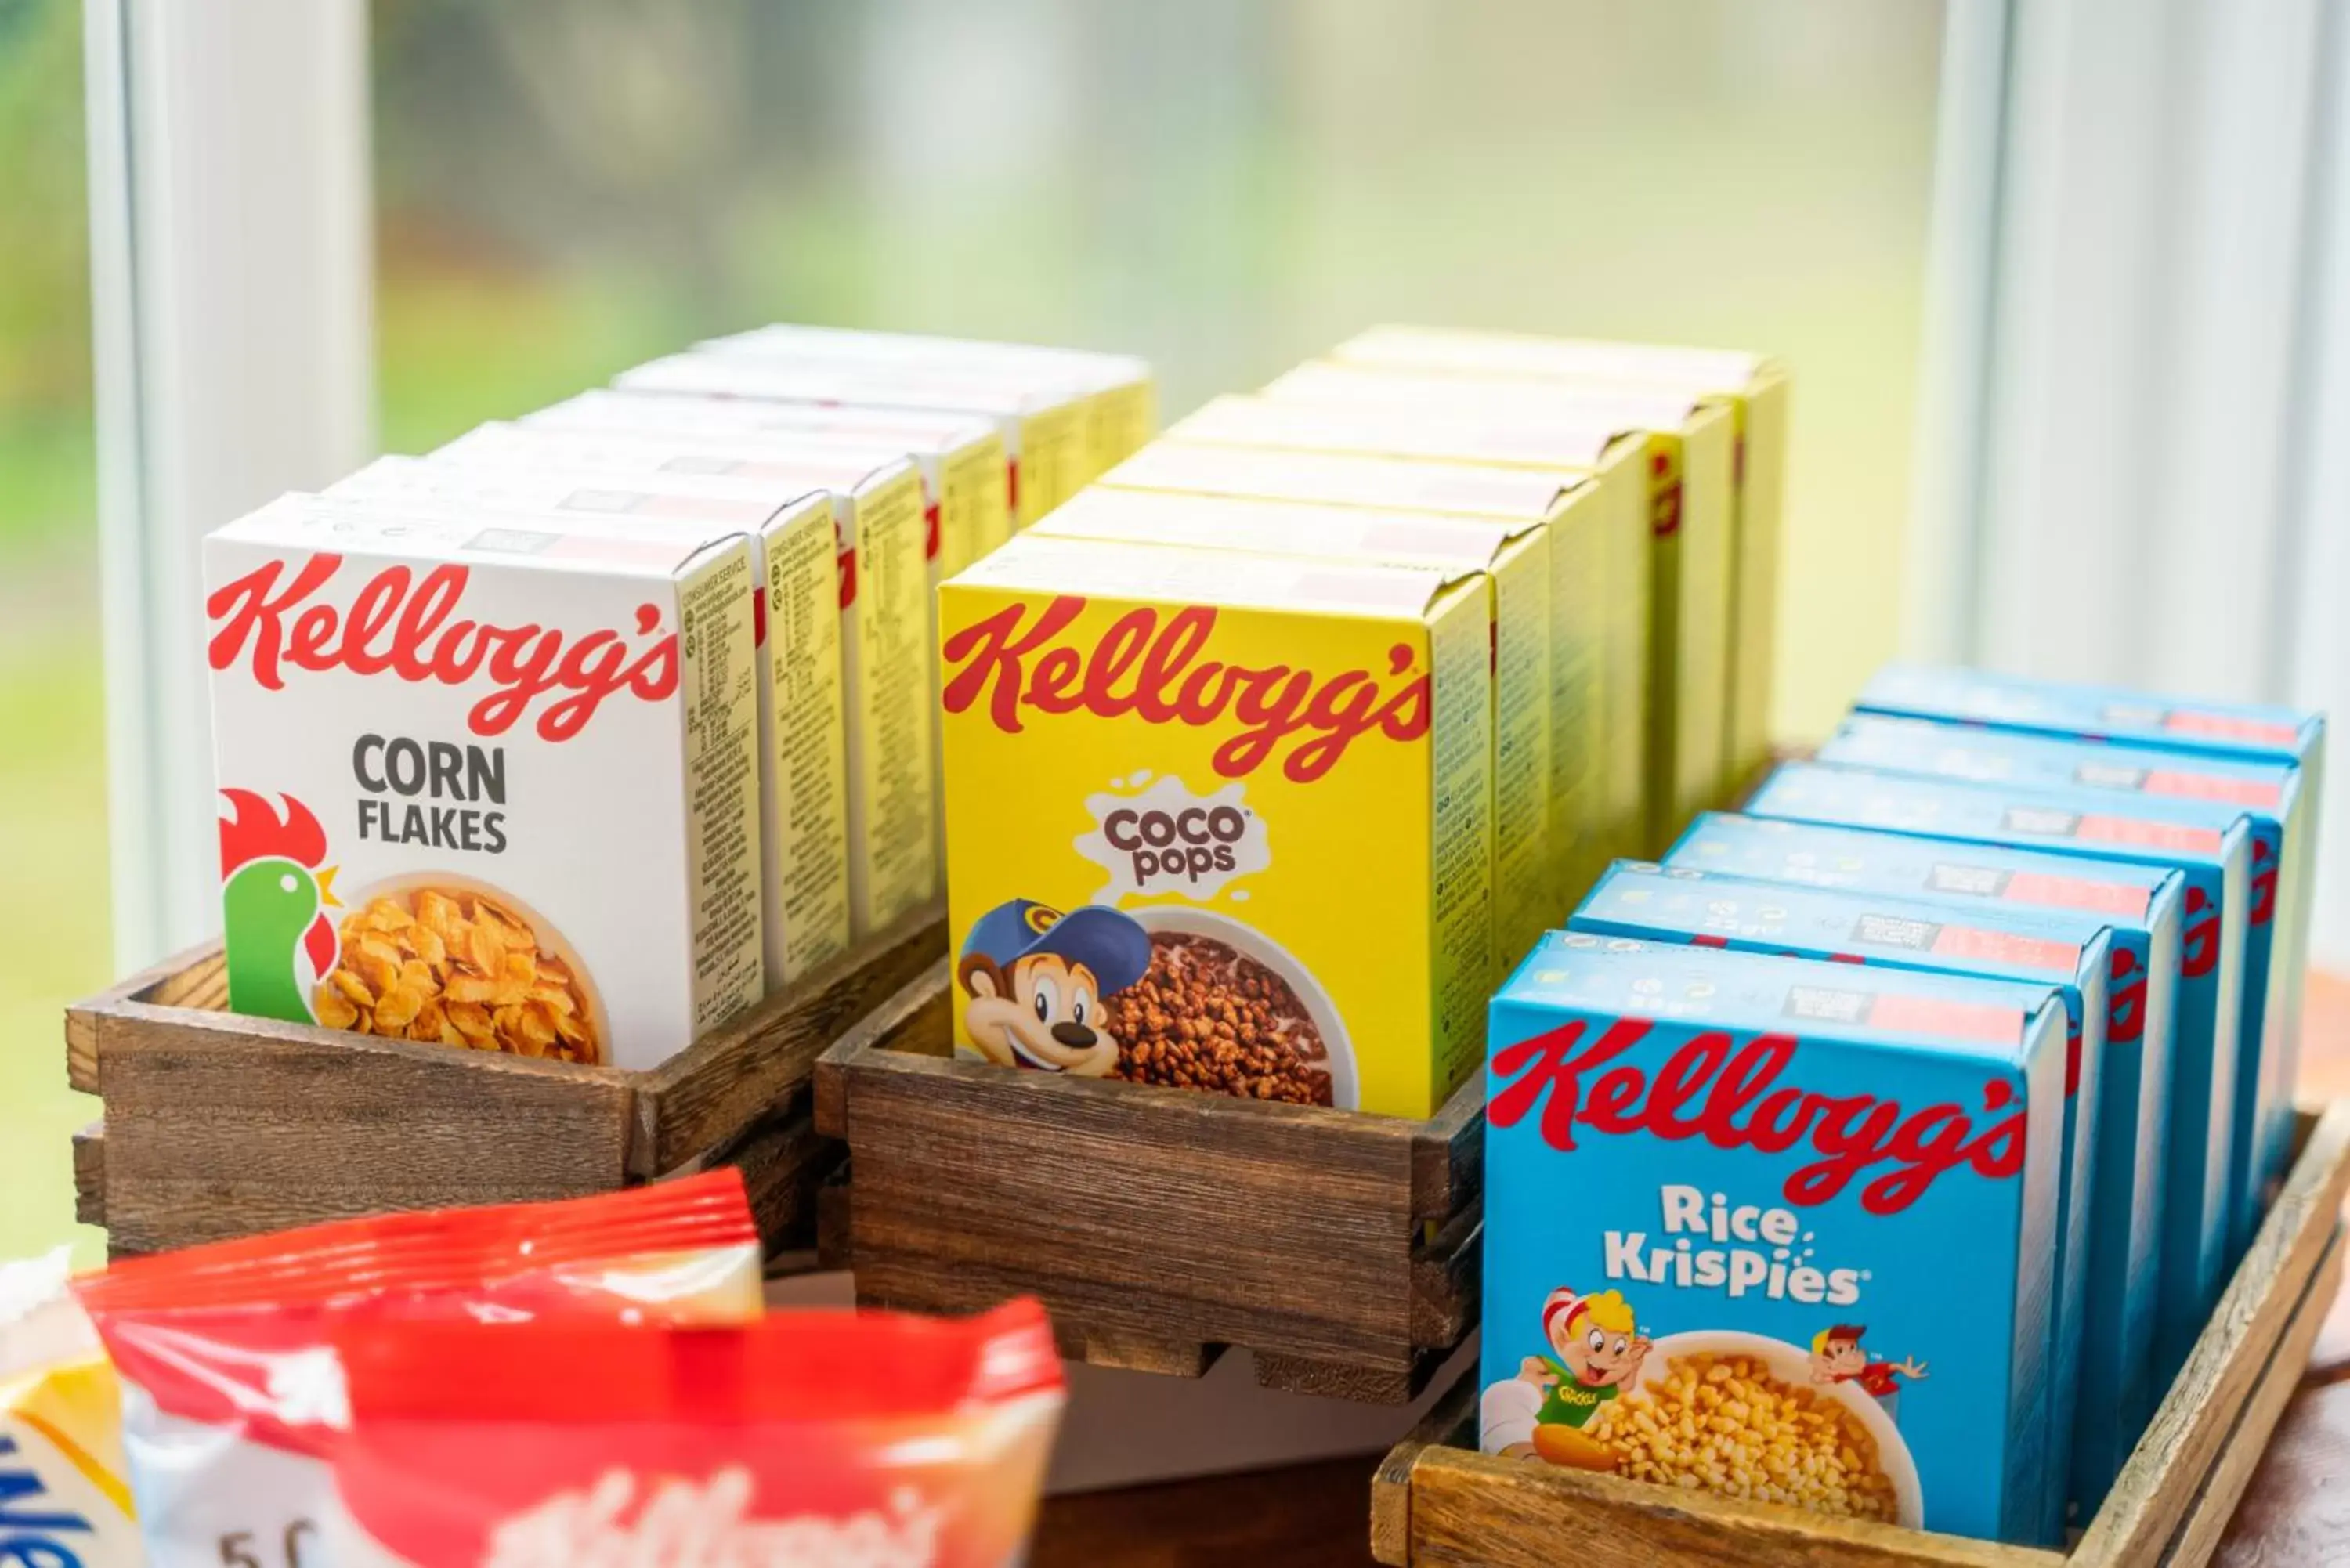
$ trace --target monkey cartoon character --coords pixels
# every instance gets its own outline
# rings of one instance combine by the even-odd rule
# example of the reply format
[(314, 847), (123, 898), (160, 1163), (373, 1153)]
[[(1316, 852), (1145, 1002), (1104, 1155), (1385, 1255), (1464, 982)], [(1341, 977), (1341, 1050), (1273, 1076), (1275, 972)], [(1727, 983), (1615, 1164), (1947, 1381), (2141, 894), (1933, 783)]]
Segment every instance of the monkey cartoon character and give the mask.
[(1149, 934), (1130, 916), (1104, 905), (1086, 905), (1066, 914), (1042, 903), (1017, 898), (994, 908), (973, 923), (958, 957), (956, 978), (967, 995), (963, 1030), (972, 1050), (994, 1064), (1096, 1077), (1108, 1077), (1118, 1062), (1118, 1044), (1100, 1025), (1102, 1000), (1140, 981), (1152, 958)]

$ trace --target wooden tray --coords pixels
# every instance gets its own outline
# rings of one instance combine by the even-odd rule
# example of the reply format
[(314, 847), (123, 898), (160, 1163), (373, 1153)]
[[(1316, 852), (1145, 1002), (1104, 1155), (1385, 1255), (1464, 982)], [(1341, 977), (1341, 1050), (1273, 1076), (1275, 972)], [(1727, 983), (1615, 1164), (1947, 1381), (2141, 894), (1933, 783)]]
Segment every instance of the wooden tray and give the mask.
[(1024, 1292), (1050, 1307), (1065, 1355), (1099, 1365), (1197, 1377), (1230, 1345), (1253, 1351), (1258, 1381), (1271, 1387), (1386, 1403), (1408, 1402), (1475, 1324), (1483, 1120), (1482, 1076), (1427, 1122), (996, 1067), (950, 1060), (948, 975), (942, 963), (827, 1053), (816, 1068), (816, 1127), (848, 1146), (847, 1189), (827, 1188), (826, 1252), (854, 1269), (859, 1303), (934, 1312), (971, 1310)]
[(813, 1189), (828, 1154), (807, 1121), (808, 1081), (816, 1058), (829, 1044), (933, 964), (945, 949), (943, 919), (935, 908), (913, 915), (655, 1069), (633, 1071), (518, 1058), (229, 1014), (218, 943), (182, 955), (67, 1011), (69, 1081), (104, 1099), (104, 1123), (75, 1137), (78, 1207), (85, 1221), (106, 1225), (115, 1254), (143, 1252), (384, 1210), (577, 1197), (727, 1162), (743, 1167), (770, 1245), (813, 1229)]
[(2300, 1149), (2284, 1187), (2174, 1385), (2100, 1511), (2069, 1552), (2011, 1546), (1815, 1515), (1483, 1455), (1473, 1450), (1477, 1378), (1472, 1373), (1381, 1466), (1372, 1484), (1372, 1552), (1391, 1568), (1531, 1568), (1570, 1563), (1580, 1568), (1708, 1568), (1738, 1562), (1824, 1568), (2192, 1568), (2208, 1561), (2305, 1365), (2316, 1333), (2343, 1279), (2343, 1244), (2335, 1223), (2350, 1184), (2350, 1100), (2302, 1117)]

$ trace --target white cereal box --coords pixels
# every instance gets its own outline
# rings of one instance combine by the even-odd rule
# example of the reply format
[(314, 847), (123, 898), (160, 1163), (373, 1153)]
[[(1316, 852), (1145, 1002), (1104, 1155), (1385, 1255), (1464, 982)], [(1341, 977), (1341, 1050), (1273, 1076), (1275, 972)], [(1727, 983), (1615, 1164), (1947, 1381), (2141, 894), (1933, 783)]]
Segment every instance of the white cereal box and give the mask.
[(909, 461), (883, 453), (748, 449), (691, 438), (529, 431), (488, 424), (433, 452), (433, 462), (623, 476), (637, 484), (687, 474), (829, 492), (843, 548), (839, 590), (846, 708), (852, 931), (860, 940), (933, 899), (939, 884), (934, 709), (924, 543), (924, 502), (919, 472)]
[(366, 514), (293, 496), (213, 533), (204, 548), (230, 1005), (238, 1012), (452, 1045), (645, 1069), (756, 1002), (762, 989), (756, 680), (750, 551), (739, 533), (658, 540)]
[(759, 717), (765, 990), (772, 994), (850, 946), (846, 705), (838, 595), (837, 544), (829, 493), (791, 485), (680, 476), (615, 484), (613, 475), (438, 463), (413, 458), (386, 456), (328, 488), (321, 504), (486, 522), (530, 521), (529, 526), (663, 537), (718, 527), (748, 532), (754, 559), (754, 618), (761, 689)]

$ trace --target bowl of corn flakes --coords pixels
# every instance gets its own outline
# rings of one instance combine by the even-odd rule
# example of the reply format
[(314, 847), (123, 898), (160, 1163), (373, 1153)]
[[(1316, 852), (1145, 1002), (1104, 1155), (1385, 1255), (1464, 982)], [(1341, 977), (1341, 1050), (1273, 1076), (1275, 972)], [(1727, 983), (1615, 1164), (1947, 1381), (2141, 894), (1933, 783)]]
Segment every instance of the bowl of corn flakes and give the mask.
[(1710, 1329), (1672, 1334), (1658, 1339), (1643, 1360), (1635, 1387), (1596, 1416), (1581, 1434), (1616, 1449), (1617, 1473), (1635, 1479), (1916, 1528), (1923, 1527), (1922, 1492), (1916, 1467), (1892, 1415), (1856, 1381), (1814, 1382), (1807, 1350), (1764, 1335)]
[(314, 992), (313, 1014), (327, 1027), (526, 1057), (595, 1064), (608, 1061), (608, 1023), (592, 981), (575, 950), (555, 928), (504, 890), (473, 878), (437, 870), (387, 878), (359, 890), (348, 900), (337, 922), (339, 942), (336, 964)]

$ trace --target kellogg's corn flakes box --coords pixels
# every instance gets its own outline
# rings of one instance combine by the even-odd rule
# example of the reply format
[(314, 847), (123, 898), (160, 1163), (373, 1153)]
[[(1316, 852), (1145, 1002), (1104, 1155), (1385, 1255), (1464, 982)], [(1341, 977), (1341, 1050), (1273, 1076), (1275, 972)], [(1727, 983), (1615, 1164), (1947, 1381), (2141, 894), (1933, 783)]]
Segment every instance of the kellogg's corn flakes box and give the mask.
[(1453, 575), (1483, 574), (1489, 581), (1493, 621), (1493, 772), (1496, 817), (1494, 974), (1505, 973), (1551, 927), (1597, 871), (1589, 862), (1596, 834), (1585, 833), (1580, 845), (1555, 843), (1551, 828), (1549, 534), (1540, 524), (1253, 499), (1120, 490), (1097, 485), (1035, 525), (1052, 536), (1435, 569)]
[[(2095, 917), (2046, 911), (1968, 910), (1841, 889), (1801, 887), (1627, 861), (1616, 867), (1574, 916), (1570, 929), (1845, 963), (1870, 963), (2054, 985), (2065, 1006), (2067, 1031), (2062, 1172), (2058, 1189), (2058, 1289), (2054, 1313), (2051, 1432), (2058, 1454), (2070, 1460), (2085, 1348), (2085, 1321), (2094, 1167), (2111, 1144), (2125, 1172), (2137, 1157), (2126, 1127), (2116, 1136), (2099, 1123), (2112, 946), (2111, 929)], [(2049, 1465), (2051, 1529), (2061, 1529), (2069, 1493), (2066, 1463)], [(2111, 1335), (2121, 1326), (2109, 1320), (2095, 1332)]]
[(1572, 932), (1552, 935), (1492, 1000), (1490, 1030), (1480, 1437), (1486, 1452), (1907, 1527), (2030, 1544), (2052, 1542), (2047, 1482), (2066, 1021), (2048, 987), (1691, 948)]
[(1451, 423), (1505, 421), (1520, 427), (1537, 420), (1565, 431), (1606, 431), (1611, 455), (1645, 469), (1652, 594), (1644, 619), (1649, 640), (1646, 767), (1648, 820), (1642, 853), (1655, 853), (1695, 811), (1717, 805), (1731, 786), (1723, 744), (1731, 598), (1729, 546), (1734, 449), (1731, 417), (1687, 395), (1626, 393), (1536, 379), (1368, 364), (1312, 361), (1269, 382), (1262, 396), (1276, 401), (1428, 413)]
[(2070, 1475), (2080, 1517), (2093, 1516), (2149, 1420), (2163, 1390), (2155, 1376), (2154, 1334), (2159, 1286), (2161, 1205), (2176, 994), (2179, 981), (2184, 883), (2178, 871), (1971, 843), (1728, 814), (1704, 814), (1672, 849), (1666, 867), (1946, 906), (1959, 922), (1997, 922), (2010, 913), (2077, 914), (2103, 925), (2110, 939), (2103, 1054), (2096, 1098), (2097, 1145), (2092, 1168), (2084, 1343)]
[(230, 1007), (242, 1012), (457, 1046), (635, 1068), (651, 1067), (758, 1001), (763, 992), (757, 665), (751, 553), (742, 534), (723, 529), (662, 539), (365, 514), (291, 496), (210, 535), (203, 548)]
[(617, 483), (610, 473), (462, 465), (385, 456), (327, 489), (319, 502), (416, 515), (655, 537), (717, 527), (745, 530), (753, 556), (754, 628), (760, 673), (759, 737), (764, 987), (773, 994), (851, 945), (846, 701), (838, 599), (838, 545), (830, 495), (789, 484), (677, 476)]
[(2229, 1272), (2233, 1113), (2251, 858), (2251, 824), (2241, 815), (2216, 823), (2189, 803), (2121, 799), (2090, 791), (2032, 791), (1800, 763), (1775, 769), (1748, 805), (1751, 814), (1876, 827), (1934, 837), (2030, 846), (2177, 869), (2185, 881), (2180, 977), (2172, 1058), (2162, 1213), (2161, 1273), (2156, 1331), (2156, 1382), (2160, 1387), (2175, 1377), (2218, 1299)]
[[(2143, 794), (2195, 796), (2244, 806), (2256, 822), (2254, 910), (2248, 940), (2252, 971), (2246, 989), (2248, 1027), (2261, 1043), (2260, 1138), (2247, 1152), (2247, 1170), (2258, 1173), (2246, 1208), (2263, 1204), (2288, 1156), (2293, 1131), (2292, 1096), (2297, 1067), (2324, 778), (2325, 715), (2266, 705), (2175, 699), (2120, 689), (2003, 676), (1989, 672), (1895, 665), (1873, 677), (1857, 705), (1861, 710), (2107, 742), (2172, 753), (2167, 766), (2147, 758), (2122, 766), (2143, 769), (2134, 787), (2117, 768), (2094, 779), (2098, 787), (2133, 787)], [(2230, 763), (2291, 767), (2299, 776), (2291, 784), (2277, 774), (2248, 775)]]
[(960, 1050), (1002, 1064), (1418, 1117), (1430, 1115), (1473, 1070), (1482, 1054), (1482, 1004), (1492, 974), (1492, 609), (1485, 576), (1027, 535), (949, 582), (941, 592), (955, 1027)]
[[(1643, 640), (1625, 635), (1624, 606), (1641, 602), (1647, 588), (1640, 539), (1641, 472), (1637, 461), (1615, 455), (1596, 470), (1516, 468), (1329, 452), (1169, 441), (1157, 441), (1103, 477), (1104, 487), (1470, 516), (1540, 526), (1548, 536), (1552, 614), (1550, 831), (1573, 862), (1594, 869), (1625, 845), (1645, 839), (1641, 722), (1628, 693), (1644, 680)], [(1628, 658), (1636, 672), (1616, 684)]]
[(672, 476), (722, 477), (764, 486), (824, 490), (831, 496), (839, 550), (838, 597), (846, 713), (851, 927), (857, 940), (878, 932), (936, 898), (941, 843), (933, 714), (934, 665), (925, 646), (933, 628), (928, 589), (924, 496), (918, 470), (895, 451), (737, 446), (695, 437), (525, 430), (494, 423), (478, 428), (432, 453), (430, 461), (442, 465), (545, 471), (590, 478), (612, 474), (615, 489), (646, 488)]
[(1334, 358), (1347, 364), (1434, 368), (1607, 387), (1648, 395), (1670, 390), (1723, 409), (1733, 421), (1733, 497), (1729, 524), (1731, 593), (1725, 760), (1732, 787), (1753, 777), (1771, 759), (1770, 707), (1774, 667), (1791, 378), (1783, 362), (1748, 352), (1385, 325), (1367, 330), (1333, 349)]
[(1033, 377), (979, 369), (929, 370), (918, 368), (783, 359), (751, 354), (685, 353), (651, 361), (616, 377), (614, 386), (630, 393), (684, 393), (712, 398), (879, 410), (947, 412), (984, 418), (996, 429), (1005, 451), (1010, 517), (1014, 531), (1049, 512), (1086, 483), (1090, 450), (1084, 394), (1071, 379), (1040, 391)]
[(1086, 393), (1087, 456), (1080, 481), (1088, 481), (1148, 442), (1156, 426), (1156, 381), (1147, 360), (1118, 353), (911, 334), (777, 323), (701, 344), (702, 351), (950, 371), (977, 369), (1022, 373), (1054, 385), (1071, 383)]

